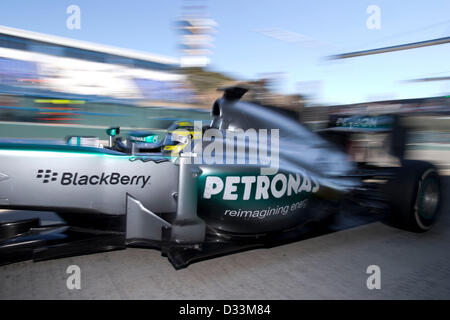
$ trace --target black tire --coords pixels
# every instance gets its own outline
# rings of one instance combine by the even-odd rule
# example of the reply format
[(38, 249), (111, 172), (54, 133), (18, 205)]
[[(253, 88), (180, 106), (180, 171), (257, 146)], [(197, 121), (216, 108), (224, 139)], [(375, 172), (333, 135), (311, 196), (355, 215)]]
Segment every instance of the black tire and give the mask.
[(415, 232), (424, 232), (429, 230), (433, 226), (439, 212), (442, 196), (440, 179), (437, 169), (430, 163), (424, 161), (410, 160), (403, 160), (401, 168), (398, 168), (396, 178), (386, 184), (386, 192), (390, 201), (392, 221), (394, 225), (402, 229)]

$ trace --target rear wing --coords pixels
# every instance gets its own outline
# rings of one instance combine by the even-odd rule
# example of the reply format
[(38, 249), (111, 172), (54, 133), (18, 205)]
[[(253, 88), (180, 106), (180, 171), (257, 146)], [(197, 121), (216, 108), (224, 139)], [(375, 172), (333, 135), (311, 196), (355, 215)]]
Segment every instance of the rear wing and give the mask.
[(344, 148), (344, 150), (352, 134), (384, 134), (388, 135), (388, 153), (402, 161), (404, 157), (407, 134), (407, 129), (402, 123), (401, 116), (398, 114), (385, 114), (383, 115), (332, 115), (330, 116), (327, 128), (319, 130), (320, 134), (332, 142)]

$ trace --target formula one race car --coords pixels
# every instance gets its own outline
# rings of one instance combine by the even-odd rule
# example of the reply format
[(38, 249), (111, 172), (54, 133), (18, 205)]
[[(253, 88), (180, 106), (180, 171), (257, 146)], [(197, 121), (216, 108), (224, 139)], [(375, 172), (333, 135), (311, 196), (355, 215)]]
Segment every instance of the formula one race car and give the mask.
[[(174, 130), (169, 130), (170, 139), (157, 140), (152, 134), (131, 135), (126, 142), (117, 137), (118, 128), (109, 128), (110, 144), (106, 147), (101, 146), (95, 137), (70, 137), (65, 144), (24, 141), (4, 141), (0, 143), (0, 208), (14, 210), (52, 211), (62, 218), (65, 223), (47, 225), (38, 219), (11, 219), (0, 224), (0, 264), (32, 259), (36, 261), (124, 248), (128, 246), (157, 248), (178, 268), (186, 267), (191, 262), (244, 249), (268, 246), (297, 239), (306, 224), (327, 222), (344, 208), (374, 214), (389, 212), (388, 221), (401, 228), (418, 232), (427, 231), (436, 220), (441, 198), (440, 180), (436, 168), (430, 163), (403, 159), (402, 153), (404, 133), (395, 116), (372, 119), (341, 119), (320, 132), (312, 132), (296, 120), (272, 108), (240, 100), (247, 90), (238, 86), (224, 89), (224, 95), (213, 104), (211, 123), (206, 127), (200, 122), (174, 135)], [(388, 137), (387, 158), (382, 161), (357, 160), (348, 150), (354, 133), (383, 131)], [(136, 143), (150, 143), (142, 148), (136, 148)], [(380, 123), (383, 130), (373, 130)], [(182, 146), (169, 149), (165, 146)]]

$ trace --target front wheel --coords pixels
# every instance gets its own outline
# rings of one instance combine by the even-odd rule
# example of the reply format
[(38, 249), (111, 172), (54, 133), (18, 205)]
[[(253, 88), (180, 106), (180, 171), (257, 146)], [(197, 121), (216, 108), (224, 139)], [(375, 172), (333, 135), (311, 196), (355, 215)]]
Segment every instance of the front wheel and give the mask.
[(429, 230), (436, 220), (440, 208), (441, 200), (441, 187), (439, 175), (436, 168), (430, 163), (424, 161), (410, 160), (404, 160), (401, 168), (398, 169), (396, 178), (389, 182), (386, 189), (392, 210), (392, 222), (398, 227), (407, 230), (417, 232), (423, 232)]

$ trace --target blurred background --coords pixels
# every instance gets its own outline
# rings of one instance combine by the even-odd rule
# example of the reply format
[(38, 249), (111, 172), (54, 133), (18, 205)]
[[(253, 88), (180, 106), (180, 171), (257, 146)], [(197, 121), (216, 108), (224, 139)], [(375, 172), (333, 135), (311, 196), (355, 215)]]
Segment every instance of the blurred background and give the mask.
[(0, 138), (63, 138), (69, 135), (94, 135), (106, 139), (105, 128), (120, 125), (123, 131), (148, 129), (164, 131), (176, 119), (209, 119), (210, 106), (220, 95), (216, 88), (242, 82), (253, 88), (244, 99), (279, 108), (315, 130), (326, 126), (330, 117), (342, 114), (397, 113), (404, 115), (409, 128), (408, 151), (412, 157), (437, 161), (443, 170), (450, 169), (450, 112), (450, 34), (450, 1), (350, 1), (340, 2), (325, 0), (311, 2), (294, 0), (278, 1), (245, 0), (241, 1), (178, 0), (169, 2), (133, 0), (117, 3), (101, 0), (43, 1), (3, 0), (0, 4)]

